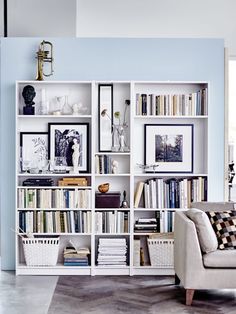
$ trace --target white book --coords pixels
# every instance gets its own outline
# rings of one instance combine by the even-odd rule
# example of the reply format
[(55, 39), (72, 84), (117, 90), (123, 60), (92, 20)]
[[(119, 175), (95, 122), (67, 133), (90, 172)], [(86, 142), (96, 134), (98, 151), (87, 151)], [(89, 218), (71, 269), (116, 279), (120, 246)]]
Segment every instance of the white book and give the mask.
[(138, 208), (140, 201), (143, 191), (144, 186), (144, 182), (138, 182), (137, 185), (134, 198), (134, 208)]
[(70, 212), (70, 216), (71, 230), (72, 233), (75, 233), (75, 224), (74, 215), (74, 211), (71, 210)]
[(133, 266), (140, 266), (140, 251), (141, 243), (140, 239), (136, 239), (138, 240), (134, 240), (133, 243)]

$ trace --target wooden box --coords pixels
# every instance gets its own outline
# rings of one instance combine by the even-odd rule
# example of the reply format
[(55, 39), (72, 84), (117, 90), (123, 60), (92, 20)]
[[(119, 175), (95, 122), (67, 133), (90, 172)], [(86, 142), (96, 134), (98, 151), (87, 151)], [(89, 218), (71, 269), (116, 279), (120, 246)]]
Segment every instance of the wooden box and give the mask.
[(121, 193), (119, 192), (110, 192), (104, 193), (96, 192), (95, 199), (95, 207), (98, 208), (119, 208), (120, 206), (120, 197)]

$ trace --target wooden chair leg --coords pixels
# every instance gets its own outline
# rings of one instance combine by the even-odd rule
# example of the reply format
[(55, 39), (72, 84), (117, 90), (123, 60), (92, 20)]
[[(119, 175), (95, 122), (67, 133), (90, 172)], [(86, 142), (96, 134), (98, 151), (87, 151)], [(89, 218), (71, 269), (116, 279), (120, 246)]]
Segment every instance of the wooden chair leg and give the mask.
[(175, 275), (175, 285), (179, 285), (180, 284), (180, 280), (178, 276), (177, 275), (176, 273)]
[(192, 289), (186, 289), (186, 305), (191, 306), (194, 294), (194, 291), (196, 290)]

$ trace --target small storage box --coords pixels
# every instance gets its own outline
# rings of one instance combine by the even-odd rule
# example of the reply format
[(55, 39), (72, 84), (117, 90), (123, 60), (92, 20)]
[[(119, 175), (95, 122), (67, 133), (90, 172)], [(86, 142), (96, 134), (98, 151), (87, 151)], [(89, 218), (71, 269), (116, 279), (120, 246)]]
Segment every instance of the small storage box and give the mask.
[(161, 268), (173, 268), (174, 266), (174, 239), (167, 236), (161, 235), (155, 235), (155, 238), (153, 238), (147, 239), (151, 266), (157, 266)]
[(57, 263), (59, 248), (59, 238), (24, 238), (26, 239), (22, 239), (23, 248), (24, 250), (24, 254), (27, 267), (28, 266), (55, 266)]
[(120, 206), (120, 197), (121, 193), (119, 192), (112, 192), (102, 193), (96, 192), (95, 199), (95, 207), (98, 208), (119, 208)]

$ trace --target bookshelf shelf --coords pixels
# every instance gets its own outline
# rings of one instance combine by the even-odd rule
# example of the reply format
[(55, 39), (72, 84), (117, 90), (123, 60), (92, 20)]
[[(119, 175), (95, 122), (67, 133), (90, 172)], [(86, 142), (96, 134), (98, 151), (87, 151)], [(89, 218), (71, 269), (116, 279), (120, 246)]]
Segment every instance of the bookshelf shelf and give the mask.
[(97, 210), (98, 211), (130, 211), (130, 208), (96, 208), (94, 209), (96, 213)]
[(134, 176), (137, 177), (151, 177), (155, 178), (156, 177), (171, 178), (175, 177), (179, 178), (196, 177), (206, 177), (209, 175), (206, 173), (160, 173), (153, 173), (149, 172), (151, 173), (135, 173)]
[(136, 115), (135, 114), (134, 119), (207, 119), (208, 117), (207, 115), (187, 116), (168, 115)]
[(184, 208), (134, 208), (134, 211), (142, 211), (140, 212), (147, 211), (184, 211), (188, 209)]
[[(35, 237), (51, 237), (60, 236), (60, 245), (57, 265), (50, 267), (29, 267), (25, 265), (24, 254), (20, 236), (16, 234), (16, 274), (21, 275), (169, 275), (174, 273), (173, 269), (167, 269), (151, 266), (147, 248), (147, 240), (150, 236), (166, 232), (173, 232), (174, 212), (188, 208), (177, 208), (181, 205), (177, 203), (174, 209), (171, 202), (157, 203), (156, 207), (150, 203), (145, 204), (144, 192), (140, 197), (138, 205), (135, 203), (136, 189), (140, 182), (147, 185), (153, 178), (155, 182), (162, 179), (164, 185), (173, 179), (177, 182), (193, 180), (202, 177), (207, 183), (208, 177), (208, 128), (210, 116), (208, 116), (208, 82), (175, 82), (167, 81), (163, 82), (119, 81), (115, 82), (79, 81), (52, 81), (48, 82), (26, 81), (17, 81), (16, 86), (16, 208), (16, 231), (19, 226), (26, 226), (32, 228), (33, 218), (33, 229)], [(46, 133), (50, 123), (63, 124), (89, 123), (87, 163), (86, 173), (81, 171), (77, 174), (67, 173), (20, 173), (20, 160), (22, 163), (20, 133), (33, 132)], [(145, 124), (192, 124), (194, 128), (194, 136), (193, 173), (178, 173), (144, 172), (137, 166), (144, 163), (144, 134)], [(124, 135), (126, 151), (118, 151), (122, 149), (121, 137), (115, 142), (110, 133), (105, 135), (108, 146), (104, 151), (100, 151), (99, 134), (102, 121), (98, 96), (102, 84), (113, 86), (113, 112), (120, 112), (121, 116), (120, 122), (113, 116), (113, 123), (118, 124), (123, 121), (127, 123)], [(97, 265), (99, 252), (98, 246), (104, 244), (105, 239), (113, 241), (124, 241), (127, 265), (111, 265)], [(91, 253), (91, 266), (63, 266), (63, 249), (70, 245), (70, 240), (78, 247), (88, 247)], [(69, 105), (81, 103), (87, 108), (75, 115), (54, 115), (52, 110), (55, 99), (69, 94)], [(107, 195), (112, 192), (120, 192), (120, 197), (116, 208), (111, 207), (115, 204), (107, 204), (102, 208), (95, 208), (97, 190), (99, 184), (109, 183), (109, 190)], [(35, 115), (23, 115), (24, 101), (22, 97), (22, 91), (25, 85), (33, 85), (36, 91), (35, 104)], [(135, 241), (139, 241), (144, 249), (146, 266), (132, 266), (135, 258)], [(87, 186), (60, 186), (58, 181), (64, 178), (71, 178), (83, 177), (87, 179)], [(68, 193), (71, 201), (74, 192), (88, 195), (86, 206), (82, 201), (79, 206), (89, 208), (80, 208), (69, 206), (79, 203), (74, 202), (68, 203)], [(25, 179), (51, 179), (51, 186), (25, 186)], [(154, 221), (153, 226), (161, 229), (154, 232), (149, 226), (145, 229), (141, 229), (137, 222)], [(38, 207), (45, 202), (38, 202), (38, 198), (42, 197), (39, 190), (44, 190), (48, 193), (45, 199), (51, 206)], [(44, 90), (50, 110), (42, 112)], [(124, 190), (129, 208), (120, 208), (121, 204), (124, 199)], [(55, 198), (56, 193), (60, 194), (60, 202), (51, 201), (50, 197)], [(127, 108), (125, 121), (124, 116), (126, 100), (130, 100), (130, 104)], [(52, 219), (53, 228), (44, 225), (44, 216), (50, 225)], [(82, 220), (87, 228), (76, 228)], [(166, 187), (165, 197), (170, 200), (171, 196)], [(73, 215), (77, 221), (78, 225), (73, 226)], [(63, 224), (68, 223), (67, 228), (60, 228)], [(29, 201), (29, 195), (37, 198)], [(50, 141), (48, 141), (48, 152), (50, 149)], [(50, 232), (56, 230), (69, 232)], [(116, 151), (110, 151), (112, 146)], [(106, 231), (121, 231), (111, 233)], [(40, 229), (41, 217), (43, 221)], [(60, 225), (55, 228), (56, 223)]]
[(92, 211), (92, 209), (91, 208), (85, 209), (87, 208), (17, 208), (17, 211)]
[(128, 177), (131, 175), (127, 173), (118, 173), (116, 174), (97, 174), (94, 176), (99, 177)]
[(101, 156), (105, 155), (114, 156), (130, 156), (130, 152), (106, 152), (102, 153), (100, 152), (96, 152), (95, 155)]
[(130, 233), (95, 233), (95, 236), (109, 236), (113, 235), (124, 236), (122, 235), (126, 236), (130, 236), (132, 234)]
[(18, 118), (23, 119), (56, 119), (62, 120), (67, 119), (74, 120), (72, 119), (77, 119), (92, 118), (92, 116), (90, 115), (17, 115)]
[(69, 190), (78, 189), (76, 190), (83, 189), (81, 190), (88, 189), (92, 189), (92, 187), (90, 186), (75, 186), (69, 185), (71, 186), (31, 186), (33, 187), (25, 186), (17, 186), (17, 189), (31, 189), (29, 188), (36, 189), (60, 189), (64, 190), (65, 189), (71, 189)]
[(82, 236), (90, 236), (93, 234), (89, 233), (84, 233), (86, 232), (80, 233), (81, 232), (75, 233), (69, 233), (63, 232), (59, 233), (61, 232), (50, 233), (46, 232), (48, 233), (31, 233), (35, 236), (39, 236), (37, 237), (44, 236), (58, 236), (56, 235), (61, 236), (79, 236), (77, 235)]
[(18, 176), (21, 177), (32, 177), (36, 178), (39, 177), (37, 178), (45, 177), (49, 178), (54, 177), (73, 177), (71, 178), (80, 176), (87, 177), (92, 176), (92, 174), (90, 173), (79, 173), (78, 175), (67, 173), (59, 173), (61, 174), (57, 173), (45, 174), (40, 173), (38, 174), (22, 173), (19, 173)]

